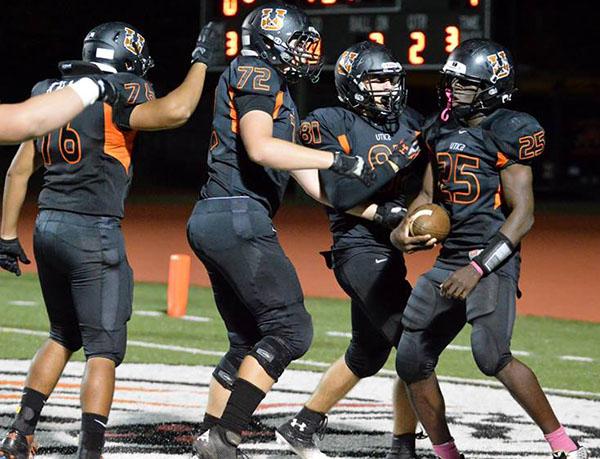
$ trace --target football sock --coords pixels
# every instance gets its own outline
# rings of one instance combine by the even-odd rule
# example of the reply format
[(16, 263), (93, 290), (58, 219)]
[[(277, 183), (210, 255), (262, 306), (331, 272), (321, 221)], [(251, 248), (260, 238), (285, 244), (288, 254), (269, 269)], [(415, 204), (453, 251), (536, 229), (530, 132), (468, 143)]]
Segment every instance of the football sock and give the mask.
[(300, 410), (300, 411), (295, 417), (296, 422), (292, 421), (294, 427), (298, 427), (305, 424), (304, 429), (299, 428), (303, 434), (310, 436), (316, 431), (320, 424), (326, 416), (322, 413), (312, 410), (305, 406)]
[(460, 454), (453, 440), (448, 442), (440, 445), (433, 445), (434, 452), (439, 458), (444, 459), (460, 459)]
[(414, 452), (416, 447), (416, 434), (412, 433), (405, 433), (407, 434), (395, 435), (393, 436), (392, 445), (392, 451), (407, 451)]
[(10, 428), (16, 430), (24, 435), (33, 435), (40, 417), (41, 412), (48, 397), (41, 393), (30, 388), (26, 387), (24, 389), (18, 413)]
[(107, 417), (98, 414), (90, 413), (83, 413), (81, 424), (81, 433), (80, 446), (89, 451), (102, 452), (104, 444), (106, 427), (108, 421)]
[(548, 442), (553, 452), (554, 451), (560, 451), (569, 452), (576, 451), (578, 448), (571, 438), (567, 435), (565, 430), (562, 424), (558, 429), (551, 433), (544, 436), (547, 442)]
[(242, 430), (248, 426), (253, 413), (266, 395), (262, 390), (245, 380), (238, 378), (233, 385), (232, 392), (220, 421), (219, 424), (226, 429), (241, 435)]

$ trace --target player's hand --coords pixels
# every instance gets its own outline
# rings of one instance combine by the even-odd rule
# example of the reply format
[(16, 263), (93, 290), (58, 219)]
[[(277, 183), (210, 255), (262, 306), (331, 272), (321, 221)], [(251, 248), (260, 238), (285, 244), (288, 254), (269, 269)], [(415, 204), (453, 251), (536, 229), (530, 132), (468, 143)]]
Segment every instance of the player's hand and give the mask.
[(410, 149), (405, 145), (404, 146), (405, 150), (401, 150), (398, 146), (395, 146), (392, 152), (388, 157), (388, 161), (389, 161), (395, 164), (399, 170), (401, 170), (409, 165), (415, 157), (415, 152), (419, 152), (419, 145), (416, 139)]
[(415, 252), (415, 251), (428, 250), (436, 246), (437, 240), (429, 235), (414, 236), (410, 236), (409, 229), (411, 221), (411, 217), (403, 219), (399, 226), (394, 229), (390, 235), (390, 240), (393, 245), (401, 251), (409, 254)]
[(374, 180), (374, 176), (373, 172), (365, 162), (363, 157), (347, 155), (339, 151), (333, 152), (334, 157), (333, 162), (329, 169), (337, 173), (348, 176), (360, 179), (365, 185), (370, 186)]
[(218, 53), (218, 48), (223, 30), (223, 24), (218, 23), (211, 21), (202, 28), (198, 37), (195, 48), (192, 53), (192, 63), (203, 63), (209, 67), (215, 63)]
[(31, 263), (20, 244), (18, 238), (8, 240), (6, 239), (0, 239), (0, 266), (1, 268), (13, 273), (17, 276), (21, 276), (21, 271), (19, 265), (19, 261), (25, 264), (29, 264)]
[(120, 100), (120, 94), (118, 90), (114, 84), (108, 79), (100, 75), (89, 75), (88, 77), (94, 81), (97, 85), (99, 90), (99, 94), (98, 99), (106, 102), (112, 106), (116, 105)]
[(457, 270), (440, 286), (440, 291), (443, 296), (450, 299), (454, 299), (465, 300), (469, 294), (475, 287), (481, 278), (483, 276), (470, 264)]
[(396, 201), (390, 201), (379, 205), (378, 205), (374, 216), (373, 221), (388, 229), (392, 230), (396, 228), (404, 218), (406, 215), (407, 209), (401, 205), (403, 204)]

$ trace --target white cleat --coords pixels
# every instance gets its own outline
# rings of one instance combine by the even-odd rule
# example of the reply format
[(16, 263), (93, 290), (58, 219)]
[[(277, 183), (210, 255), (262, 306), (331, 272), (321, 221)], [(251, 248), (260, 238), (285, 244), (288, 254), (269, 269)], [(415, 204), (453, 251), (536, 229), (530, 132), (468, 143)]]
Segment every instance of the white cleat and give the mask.
[(552, 458), (555, 459), (587, 459), (590, 457), (588, 451), (585, 447), (580, 446), (577, 450), (568, 453), (563, 451), (554, 452)]

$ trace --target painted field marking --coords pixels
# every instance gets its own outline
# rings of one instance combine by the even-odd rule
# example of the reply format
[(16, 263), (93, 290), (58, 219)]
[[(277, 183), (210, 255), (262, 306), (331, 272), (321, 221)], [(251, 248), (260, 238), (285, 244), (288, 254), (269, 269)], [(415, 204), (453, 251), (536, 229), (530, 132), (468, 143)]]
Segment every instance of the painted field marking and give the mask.
[(570, 361), (583, 362), (590, 363), (595, 362), (593, 358), (577, 356), (564, 355), (559, 357), (561, 360)]
[[(133, 340), (128, 342), (129, 346), (143, 347), (176, 352), (220, 357), (224, 355), (225, 351), (216, 351), (185, 347)], [(486, 387), (503, 388), (502, 384), (497, 381), (472, 379), (447, 376), (437, 376), (440, 381), (462, 384), (467, 384)], [(559, 389), (543, 388), (546, 393), (554, 395), (563, 395), (588, 398), (590, 397), (600, 399), (600, 393), (585, 391), (577, 391), (565, 389)], [(40, 331), (5, 327), (0, 327), (0, 332), (47, 337), (49, 333)], [(292, 364), (318, 368), (327, 368), (331, 366), (331, 363), (300, 359), (292, 362)], [(396, 377), (396, 372), (392, 370), (382, 369), (378, 374), (382, 376)]]
[[(135, 316), (136, 315), (150, 317), (163, 317), (167, 315), (164, 312), (158, 311), (153, 311), (141, 310), (139, 311), (134, 311)], [(193, 322), (200, 322), (202, 323), (211, 322), (212, 319), (207, 317), (186, 315), (180, 318), (180, 319)]]
[(20, 300), (14, 300), (8, 302), (9, 305), (18, 306), (22, 306), (29, 307), (36, 306), (38, 303), (34, 301)]

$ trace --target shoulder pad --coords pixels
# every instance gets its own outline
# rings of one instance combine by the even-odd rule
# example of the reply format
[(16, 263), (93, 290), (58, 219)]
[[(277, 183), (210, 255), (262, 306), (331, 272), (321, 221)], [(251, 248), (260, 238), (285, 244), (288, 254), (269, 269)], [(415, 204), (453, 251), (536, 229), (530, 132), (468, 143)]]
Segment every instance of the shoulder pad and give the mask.
[(47, 79), (38, 82), (34, 85), (31, 91), (31, 96), (35, 96), (40, 95), (46, 93), (52, 82), (59, 81), (55, 79)]
[(489, 131), (500, 153), (506, 158), (507, 164), (512, 163), (520, 163), (527, 164), (543, 153), (545, 146), (545, 131), (537, 120), (532, 116), (526, 113), (509, 110), (501, 109), (488, 120), (484, 121), (484, 129)]
[(121, 73), (109, 74), (105, 74), (104, 77), (112, 82), (118, 89), (121, 93), (121, 96), (126, 105), (137, 105), (155, 99), (154, 90), (152, 84), (143, 78), (128, 72), (119, 72)]
[(230, 83), (231, 89), (241, 95), (255, 94), (260, 95), (275, 95), (281, 90), (282, 80), (276, 70), (260, 59), (250, 56), (241, 56), (233, 61), (230, 66)]
[(315, 148), (329, 148), (339, 150), (341, 147), (347, 154), (351, 149), (347, 134), (348, 130), (348, 125), (351, 120), (348, 115), (348, 111), (340, 107), (328, 107), (314, 110), (302, 121), (300, 132), (300, 138), (303, 144)]

